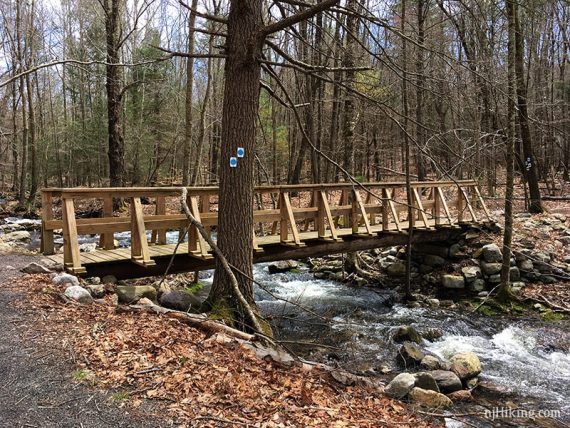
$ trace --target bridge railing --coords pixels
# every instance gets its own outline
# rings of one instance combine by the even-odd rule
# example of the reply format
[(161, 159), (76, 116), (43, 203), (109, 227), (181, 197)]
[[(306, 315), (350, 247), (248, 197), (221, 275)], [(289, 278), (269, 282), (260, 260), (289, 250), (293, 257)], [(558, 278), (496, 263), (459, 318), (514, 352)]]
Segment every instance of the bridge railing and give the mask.
[[(487, 219), (492, 220), (474, 180), (411, 183), (413, 217), (407, 218), (408, 205), (405, 182), (364, 183), (359, 185), (348, 183), (301, 185), (259, 186), (255, 188), (253, 219), (256, 231), (252, 237), (256, 251), (262, 250), (258, 245), (259, 236), (275, 235), (277, 244), (302, 245), (305, 238), (338, 240), (347, 234), (372, 235), (379, 232), (402, 232), (410, 227), (429, 228), (445, 225), (452, 226), (465, 221), (478, 222), (481, 210)], [(60, 229), (63, 233), (64, 264), (69, 271), (83, 273), (78, 240), (79, 235), (99, 235), (99, 248), (110, 251), (115, 248), (114, 233), (131, 232), (131, 261), (147, 267), (154, 264), (149, 252), (149, 245), (167, 245), (166, 234), (167, 230), (179, 230), (179, 237), (188, 233), (188, 252), (195, 257), (211, 257), (209, 247), (194, 227), (190, 227), (185, 215), (180, 213), (181, 187), (127, 188), (48, 188), (42, 190), (42, 252), (47, 255), (55, 252), (54, 233)], [(218, 187), (193, 187), (188, 189), (188, 204), (194, 216), (211, 232), (218, 226)], [(77, 206), (94, 201), (103, 206), (98, 218), (78, 218)], [(128, 212), (119, 212), (113, 207), (116, 199), (129, 200)], [(146, 235), (151, 230), (150, 240)]]

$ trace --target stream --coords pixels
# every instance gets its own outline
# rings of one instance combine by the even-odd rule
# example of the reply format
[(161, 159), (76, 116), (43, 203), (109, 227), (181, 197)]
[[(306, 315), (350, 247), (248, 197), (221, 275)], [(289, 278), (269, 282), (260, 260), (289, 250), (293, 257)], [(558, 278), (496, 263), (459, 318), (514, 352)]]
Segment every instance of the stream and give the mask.
[[(308, 342), (332, 347), (323, 349), (314, 346), (294, 345), (294, 350), (309, 359), (319, 360), (365, 374), (378, 375), (386, 371), (398, 372), (402, 370), (395, 361), (399, 346), (390, 340), (393, 330), (402, 325), (411, 325), (421, 332), (437, 332), (441, 337), (430, 342), (425, 340), (421, 345), (425, 352), (447, 359), (457, 352), (473, 351), (480, 357), (483, 369), (480, 381), (490, 384), (507, 395), (514, 394), (516, 403), (522, 408), (541, 410), (559, 410), (564, 421), (570, 417), (570, 332), (567, 324), (521, 319), (491, 318), (469, 312), (426, 307), (410, 308), (395, 303), (393, 292), (366, 287), (352, 287), (335, 281), (315, 279), (305, 266), (300, 271), (269, 275), (266, 263), (254, 266), (255, 277), (266, 290), (256, 287), (255, 297), (264, 315), (270, 319), (281, 340)], [(328, 322), (299, 308), (297, 304), (333, 321)], [(295, 303), (287, 303), (274, 297)], [(478, 422), (477, 426), (487, 426)]]

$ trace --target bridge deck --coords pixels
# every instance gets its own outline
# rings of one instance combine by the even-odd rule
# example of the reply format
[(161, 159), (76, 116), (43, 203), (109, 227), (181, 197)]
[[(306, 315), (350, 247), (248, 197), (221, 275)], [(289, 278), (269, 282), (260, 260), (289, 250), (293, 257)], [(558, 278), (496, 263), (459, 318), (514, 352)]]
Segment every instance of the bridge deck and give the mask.
[[(179, 230), (183, 234), (188, 228), (188, 242), (179, 244), (170, 272), (180, 272), (213, 267), (213, 257), (207, 244), (176, 208), (167, 210), (166, 199), (180, 196), (180, 188), (122, 188), (118, 189), (43, 189), (42, 249), (44, 253), (53, 260), (64, 264), (68, 271), (78, 274), (90, 275), (111, 273), (121, 278), (155, 275), (162, 273), (172, 257), (176, 244), (166, 244), (166, 230)], [(259, 234), (253, 238), (255, 248), (254, 260), (258, 262), (307, 257), (367, 249), (406, 243), (410, 222), (407, 216), (407, 197), (404, 183), (365, 183), (366, 190), (345, 184), (329, 185), (261, 187), (255, 189), (258, 209), (254, 211), (254, 221)], [(491, 219), (474, 181), (413, 183), (413, 224), (415, 241), (434, 241), (447, 239), (458, 231), (460, 225), (479, 223), (482, 209), (487, 219)], [(217, 187), (189, 188), (188, 204), (193, 214), (211, 231), (217, 226)], [(76, 199), (103, 199), (103, 218), (75, 219), (75, 203)], [(100, 235), (99, 248), (91, 252), (79, 252), (78, 238), (79, 234)], [(129, 216), (115, 216), (113, 210), (113, 196), (129, 199), (130, 203)], [(113, 233), (129, 230), (132, 244), (130, 248), (115, 248)], [(55, 254), (54, 233), (62, 229), (64, 240), (64, 254)], [(142, 206), (141, 199), (145, 194), (155, 199), (155, 204)], [(61, 198), (61, 220), (57, 218), (54, 201)], [(146, 234), (149, 229), (153, 233), (149, 242)]]

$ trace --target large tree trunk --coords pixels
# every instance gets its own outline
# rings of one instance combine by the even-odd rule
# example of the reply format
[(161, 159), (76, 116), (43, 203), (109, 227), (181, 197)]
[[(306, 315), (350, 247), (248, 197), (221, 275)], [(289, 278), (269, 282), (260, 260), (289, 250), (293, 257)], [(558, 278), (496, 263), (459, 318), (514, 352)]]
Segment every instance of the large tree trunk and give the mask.
[(108, 149), (110, 186), (115, 187), (122, 187), (124, 183), (124, 141), (122, 125), (121, 106), (121, 70), (119, 66), (113, 64), (119, 64), (120, 22), (120, 8), (121, 0), (104, 0), (105, 15), (107, 60), (106, 71), (107, 112), (108, 120)]
[[(344, 147), (343, 162), (343, 168), (351, 174), (354, 174), (354, 132), (356, 125), (356, 108), (353, 94), (349, 91), (355, 86), (355, 73), (352, 69), (355, 64), (355, 52), (356, 44), (354, 38), (357, 33), (357, 28), (358, 24), (356, 16), (351, 14), (347, 17), (345, 54), (343, 60), (343, 66), (348, 69), (345, 73), (345, 84), (347, 88), (344, 94), (344, 112), (342, 130), (342, 134)], [(356, 12), (357, 4), (357, 0), (348, 0), (347, 5), (347, 9), (352, 12)]]
[(511, 5), (514, 9), (513, 13), (515, 36), (515, 69), (517, 84), (517, 94), (518, 114), (522, 144), (524, 172), (525, 177), (529, 190), (529, 212), (534, 213), (542, 213), (543, 209), (541, 203), (541, 198), (538, 179), (537, 165), (533, 150), (528, 116), (527, 95), (524, 73), (523, 54), (524, 46), (518, 14), (518, 5), (516, 2)]
[[(262, 0), (231, 0), (227, 29), (225, 75), (222, 120), (222, 141), (221, 148), (218, 235), (218, 246), (230, 264), (245, 274), (236, 273), (240, 290), (247, 301), (253, 303), (252, 265), (253, 261), (253, 214), (254, 156), (256, 132), (256, 120), (259, 102), (261, 42), (258, 38), (258, 32), (262, 26)], [(208, 305), (215, 311), (222, 311), (221, 315), (243, 329), (248, 328), (246, 318), (241, 311), (230, 286), (230, 278), (217, 258), (213, 285), (207, 301)], [(236, 155), (237, 147), (245, 148), (245, 157), (239, 159), (237, 168), (230, 168), (229, 158)]]
[(417, 0), (417, 41), (418, 45), (416, 59), (416, 99), (416, 141), (419, 146), (416, 150), (417, 177), (419, 181), (424, 181), (426, 177), (426, 169), (424, 157), (421, 150), (423, 149), (425, 142), (424, 115), (425, 69), (424, 58), (424, 50), (423, 46), (425, 41), (425, 34), (424, 25), (426, 13), (428, 6), (424, 0)]
[(502, 249), (503, 255), (501, 275), (501, 281), (498, 296), (499, 301), (507, 301), (511, 298), (510, 274), (511, 247), (513, 231), (513, 214), (514, 178), (515, 134), (515, 100), (517, 84), (515, 66), (516, 58), (515, 49), (516, 40), (515, 17), (516, 12), (515, 3), (518, 0), (507, 0), (508, 36), (508, 64), (507, 119), (506, 164), (507, 170), (505, 198), (505, 225), (503, 235), (503, 245)]
[[(192, 143), (192, 120), (193, 116), (192, 112), (193, 96), (193, 92), (194, 58), (191, 56), (186, 59), (186, 84), (185, 107), (185, 129), (183, 149), (183, 163), (182, 167), (183, 171), (183, 176), (182, 181), (185, 186), (190, 184), (191, 178), (189, 173), (190, 161), (190, 154)], [(194, 41), (196, 16), (195, 12), (191, 11), (190, 10), (188, 22), (188, 52), (190, 56), (194, 54), (195, 39)], [(193, 0), (191, 5), (192, 9), (196, 10), (198, 6), (198, 0)]]

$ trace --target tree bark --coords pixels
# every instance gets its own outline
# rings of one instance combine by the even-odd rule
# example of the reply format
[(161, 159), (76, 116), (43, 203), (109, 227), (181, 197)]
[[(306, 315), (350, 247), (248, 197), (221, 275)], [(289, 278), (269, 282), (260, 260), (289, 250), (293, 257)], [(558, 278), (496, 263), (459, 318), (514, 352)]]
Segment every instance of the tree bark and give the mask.
[(122, 123), (121, 94), (121, 85), (122, 77), (121, 68), (115, 64), (120, 63), (119, 51), (121, 19), (121, 0), (104, 0), (107, 60), (106, 71), (107, 113), (108, 123), (108, 150), (110, 187), (122, 187), (124, 184), (124, 140)]
[(510, 271), (511, 249), (513, 229), (513, 207), (514, 185), (514, 167), (515, 145), (515, 126), (516, 104), (517, 83), (515, 67), (516, 58), (515, 13), (516, 15), (515, 2), (518, 0), (506, 0), (508, 27), (508, 66), (507, 117), (506, 159), (507, 175), (506, 179), (505, 204), (505, 223), (503, 235), (501, 282), (499, 287), (498, 298), (501, 301), (507, 301), (511, 299)]
[(522, 144), (522, 153), (524, 157), (523, 165), (525, 178), (529, 189), (529, 212), (534, 213), (542, 213), (543, 211), (539, 186), (537, 165), (534, 153), (528, 115), (527, 96), (527, 91), (525, 82), (523, 57), (524, 53), (524, 43), (519, 20), (518, 5), (515, 1), (511, 6), (514, 10), (512, 12), (514, 21), (515, 55), (515, 71), (517, 83), (516, 86), (518, 110), (518, 115)]
[[(231, 0), (227, 28), (224, 94), (223, 99), (219, 197), (218, 246), (231, 265), (242, 271), (246, 275), (236, 274), (241, 292), (249, 304), (254, 304), (252, 279), (253, 273), (253, 224), (253, 200), (256, 124), (259, 102), (261, 62), (260, 62), (262, 43), (258, 34), (263, 25), (261, 0)], [(242, 329), (250, 329), (247, 318), (241, 311), (230, 286), (230, 279), (220, 260), (216, 258), (216, 267), (213, 284), (206, 304), (214, 311), (221, 311), (224, 318), (228, 318)], [(237, 168), (231, 168), (229, 163), (230, 157), (236, 156), (238, 146), (244, 148), (245, 156), (239, 159)]]
[[(193, 116), (192, 112), (193, 96), (193, 92), (194, 58), (193, 58), (195, 42), (194, 37), (195, 31), (196, 13), (190, 10), (188, 22), (188, 52), (189, 56), (186, 61), (186, 82), (185, 105), (185, 128), (183, 150), (183, 176), (182, 181), (185, 186), (190, 184), (191, 178), (189, 170), (190, 166), (190, 155), (192, 144), (192, 124)], [(192, 9), (196, 10), (198, 6), (198, 0), (192, 0)]]

